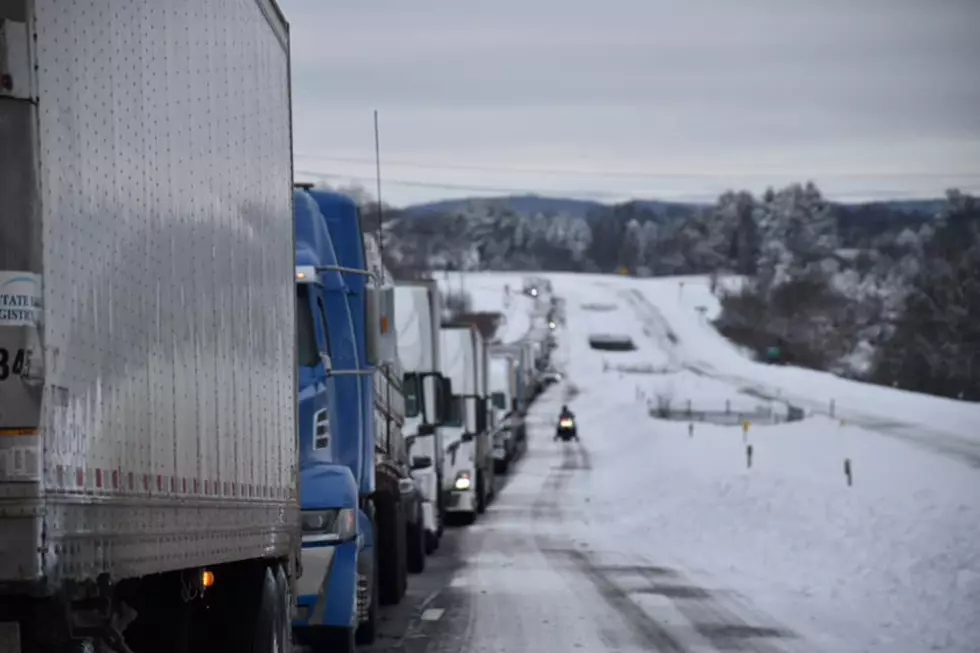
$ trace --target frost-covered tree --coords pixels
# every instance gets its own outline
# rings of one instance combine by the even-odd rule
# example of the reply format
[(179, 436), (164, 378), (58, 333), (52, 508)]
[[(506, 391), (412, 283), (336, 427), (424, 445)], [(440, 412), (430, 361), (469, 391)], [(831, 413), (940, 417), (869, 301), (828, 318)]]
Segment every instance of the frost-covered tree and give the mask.
[(930, 239), (924, 245), (923, 262), (910, 283), (901, 314), (890, 337), (878, 353), (874, 374), (876, 380), (909, 389), (975, 400), (980, 399), (980, 200), (952, 190), (947, 197), (947, 203)]
[(766, 202), (758, 215), (763, 244), (760, 253), (757, 266), (759, 288), (765, 292), (769, 292), (793, 280), (827, 276), (826, 264), (831, 260), (839, 244), (833, 211), (812, 182), (805, 185), (795, 184), (772, 194), (772, 202)]

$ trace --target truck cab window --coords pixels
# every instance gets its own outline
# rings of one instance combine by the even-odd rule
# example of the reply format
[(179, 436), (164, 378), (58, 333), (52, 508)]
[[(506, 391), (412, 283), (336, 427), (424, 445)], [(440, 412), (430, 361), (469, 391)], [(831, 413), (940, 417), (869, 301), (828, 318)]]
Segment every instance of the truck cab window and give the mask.
[(316, 338), (316, 333), (312, 308), (309, 299), (308, 287), (304, 284), (298, 284), (296, 302), (297, 349), (298, 365), (305, 367), (314, 367), (320, 362), (320, 358)]
[(332, 356), (332, 352), (328, 328), (327, 327), (327, 320), (325, 314), (326, 313), (322, 299), (318, 297), (317, 301), (321, 323), (321, 330), (324, 335), (325, 345), (325, 349), (324, 353), (328, 356)]

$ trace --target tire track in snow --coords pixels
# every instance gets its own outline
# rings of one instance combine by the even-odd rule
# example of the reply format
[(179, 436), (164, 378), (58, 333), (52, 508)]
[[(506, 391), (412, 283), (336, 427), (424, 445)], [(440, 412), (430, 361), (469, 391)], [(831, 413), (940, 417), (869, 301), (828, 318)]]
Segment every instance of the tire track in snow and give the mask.
[[(587, 554), (564, 541), (536, 530), (535, 539), (542, 554), (551, 561), (560, 572), (567, 574), (569, 566), (576, 570), (593, 585), (597, 593), (610, 608), (620, 615), (633, 632), (634, 640), (647, 650), (661, 651), (665, 653), (687, 653), (688, 649), (679, 642), (668, 630), (664, 628), (606, 574), (593, 564)], [(532, 508), (532, 518), (539, 524), (548, 519), (556, 519), (560, 523), (565, 521), (565, 512), (559, 498), (576, 472), (590, 472), (592, 468), (591, 455), (581, 442), (563, 443), (561, 461), (559, 465), (551, 469)], [(619, 638), (617, 633), (604, 633), (603, 638), (611, 648)]]
[[(748, 621), (749, 608), (733, 598), (724, 598), (718, 593), (698, 586), (677, 571), (648, 564), (611, 566), (598, 564), (590, 554), (552, 536), (539, 533), (536, 537), (540, 551), (564, 564), (570, 564), (589, 580), (606, 603), (622, 616), (629, 625), (636, 640), (643, 646), (668, 653), (684, 653), (704, 647), (689, 647), (690, 640), (703, 638), (710, 647), (720, 651), (736, 650), (760, 653), (781, 653), (785, 650), (776, 644), (776, 640), (797, 639), (796, 634), (782, 627), (757, 625), (761, 620)], [(532, 517), (537, 524), (557, 519), (560, 524), (566, 517), (560, 498), (576, 472), (592, 470), (592, 462), (587, 447), (576, 441), (573, 446), (564, 445), (560, 465), (552, 468), (532, 509)], [(678, 345), (680, 341), (658, 309), (637, 290), (621, 291), (620, 296), (629, 304), (643, 324), (643, 332), (662, 349), (673, 367), (682, 363)], [(652, 595), (666, 599), (690, 624), (699, 637), (683, 637), (682, 628), (664, 626), (633, 597)], [(642, 579), (643, 585), (628, 589), (619, 580), (625, 578)]]

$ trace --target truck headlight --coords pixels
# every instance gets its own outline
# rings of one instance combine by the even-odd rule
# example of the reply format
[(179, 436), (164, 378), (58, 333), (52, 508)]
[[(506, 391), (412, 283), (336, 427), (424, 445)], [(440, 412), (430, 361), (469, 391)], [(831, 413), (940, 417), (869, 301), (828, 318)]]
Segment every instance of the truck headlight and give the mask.
[(357, 536), (356, 520), (356, 511), (352, 509), (332, 509), (328, 510), (303, 510), (301, 514), (303, 542), (345, 542), (353, 539)]
[(464, 471), (457, 474), (454, 484), (454, 489), (462, 491), (469, 490), (472, 485), (469, 472)]

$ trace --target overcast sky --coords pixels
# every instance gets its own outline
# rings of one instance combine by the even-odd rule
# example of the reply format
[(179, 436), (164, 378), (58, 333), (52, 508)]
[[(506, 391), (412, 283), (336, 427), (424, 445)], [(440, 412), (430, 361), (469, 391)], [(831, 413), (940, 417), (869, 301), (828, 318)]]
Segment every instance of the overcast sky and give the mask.
[(624, 197), (705, 198), (729, 187), (754, 189), (813, 178), (828, 194), (843, 199), (937, 195), (950, 186), (980, 190), (980, 0), (278, 0), (292, 28), (294, 119), (297, 178), (308, 170), (374, 185), (372, 110), (380, 110), (384, 199), (398, 205), (437, 198), (525, 191), (612, 200)]

